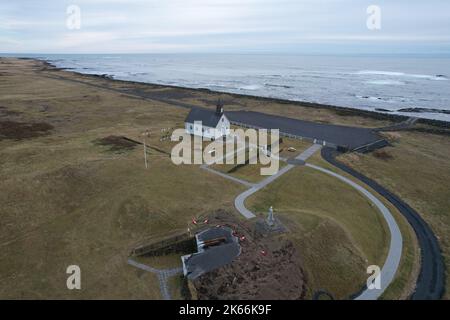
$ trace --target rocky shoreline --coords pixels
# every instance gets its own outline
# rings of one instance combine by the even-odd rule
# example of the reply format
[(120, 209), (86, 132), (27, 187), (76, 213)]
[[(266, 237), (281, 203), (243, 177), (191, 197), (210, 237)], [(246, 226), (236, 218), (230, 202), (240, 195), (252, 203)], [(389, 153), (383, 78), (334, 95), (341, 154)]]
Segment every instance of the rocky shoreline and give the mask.
[[(404, 115), (394, 114), (391, 112), (404, 112), (419, 113), (428, 112), (450, 114), (450, 110), (415, 108), (415, 107), (399, 109), (400, 110), (393, 111), (381, 108), (376, 109), (377, 111), (362, 110), (353, 108), (301, 101), (297, 101), (275, 98), (256, 96), (251, 95), (225, 92), (230, 96), (238, 98), (255, 99), (253, 100), (272, 102), (282, 104), (296, 105), (304, 107), (309, 107), (319, 109), (323, 109), (334, 110), (339, 116), (360, 116), (380, 120), (387, 120), (395, 122), (401, 122), (406, 120), (410, 117)], [(40, 59), (30, 58), (19, 58), (22, 59), (33, 60), (41, 62), (47, 70), (66, 71), (86, 76), (90, 76), (113, 81), (139, 84), (143, 83), (136, 81), (115, 79), (112, 75), (106, 74), (87, 74), (80, 72), (71, 70), (70, 68), (61, 68), (56, 66), (49, 61)], [(220, 94), (225, 93), (222, 92), (204, 88), (190, 88), (173, 85), (164, 85), (153, 83), (143, 82), (157, 88), (171, 88), (201, 92), (215, 93)], [(450, 122), (438, 120), (421, 118), (416, 122), (442, 128), (450, 128)]]

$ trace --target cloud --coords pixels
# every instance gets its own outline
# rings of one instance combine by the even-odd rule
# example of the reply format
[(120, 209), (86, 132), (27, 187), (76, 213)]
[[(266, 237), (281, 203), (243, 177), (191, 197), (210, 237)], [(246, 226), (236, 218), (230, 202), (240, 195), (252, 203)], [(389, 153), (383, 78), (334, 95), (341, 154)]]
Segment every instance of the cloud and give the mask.
[(113, 41), (119, 39), (119, 36), (113, 33), (107, 32), (69, 32), (64, 34), (60, 40), (56, 42), (56, 46), (59, 48), (87, 47), (93, 44), (101, 45), (103, 43)]
[[(438, 46), (449, 46), (450, 22), (448, 16), (450, 1), (434, 0), (412, 2), (407, 0), (378, 0), (382, 13), (382, 30), (372, 32), (366, 28), (367, 8), (373, 1), (364, 0), (192, 0), (97, 0), (57, 1), (43, 0), (39, 2), (28, 0), (0, 3), (0, 34), (10, 41), (0, 43), (0, 51), (15, 49), (33, 52), (42, 50), (60, 52), (124, 52), (165, 51), (171, 52), (184, 51), (216, 51), (225, 48), (239, 52), (243, 50), (278, 50), (281, 43), (294, 48), (301, 43), (318, 42), (329, 45), (326, 51), (334, 50), (334, 43), (341, 42), (349, 46), (364, 46), (369, 42), (385, 47), (386, 52), (394, 42), (412, 45), (434, 43)], [(81, 7), (81, 30), (68, 30), (66, 26), (67, 6), (74, 3)]]

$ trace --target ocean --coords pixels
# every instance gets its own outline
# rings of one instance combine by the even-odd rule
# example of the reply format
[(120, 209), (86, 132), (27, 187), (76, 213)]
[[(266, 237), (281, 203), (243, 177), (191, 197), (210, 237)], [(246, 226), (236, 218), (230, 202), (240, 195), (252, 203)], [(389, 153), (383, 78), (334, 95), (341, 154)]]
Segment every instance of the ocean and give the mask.
[(205, 88), (217, 91), (333, 105), (365, 110), (447, 121), (450, 122), (450, 56), (404, 56), (394, 55), (372, 56), (259, 54), (100, 54), (42, 55), (21, 55), (44, 59), (59, 67), (87, 74), (107, 74), (119, 79), (195, 88)]

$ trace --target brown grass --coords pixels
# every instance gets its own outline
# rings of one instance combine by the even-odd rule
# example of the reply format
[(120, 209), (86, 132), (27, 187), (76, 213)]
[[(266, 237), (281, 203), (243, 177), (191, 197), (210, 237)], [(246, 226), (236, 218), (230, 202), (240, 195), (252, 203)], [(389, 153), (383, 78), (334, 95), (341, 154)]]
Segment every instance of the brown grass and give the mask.
[(128, 151), (135, 148), (137, 144), (131, 141), (127, 140), (123, 137), (121, 136), (117, 136), (112, 135), (96, 140), (93, 142), (99, 145), (106, 146), (108, 147), (110, 151), (117, 152), (124, 151)]
[(384, 150), (376, 150), (373, 152), (373, 156), (379, 159), (387, 161), (393, 159), (393, 156), (388, 151)]
[[(24, 124), (47, 123), (52, 130), (36, 131), (40, 134), (20, 140), (0, 139), (0, 217), (0, 273), (2, 282), (0, 298), (160, 298), (157, 278), (153, 275), (136, 269), (126, 264), (128, 254), (135, 245), (149, 239), (156, 239), (187, 228), (192, 217), (208, 214), (220, 208), (234, 212), (233, 199), (246, 188), (193, 166), (172, 164), (168, 156), (157, 149), (170, 152), (173, 142), (161, 140), (161, 129), (182, 127), (187, 110), (159, 100), (143, 99), (136, 96), (134, 90), (143, 91), (150, 97), (158, 92), (158, 99), (174, 98), (204, 106), (217, 99), (218, 94), (188, 90), (176, 94), (163, 87), (122, 82), (58, 71), (48, 71), (40, 64), (30, 60), (0, 59), (0, 90), (1, 120)], [(269, 203), (280, 209), (293, 231), (292, 236), (305, 258), (316, 288), (323, 286), (343, 297), (362, 283), (365, 260), (382, 261), (385, 242), (381, 227), (364, 232), (366, 224), (383, 225), (374, 220), (372, 208), (360, 198), (353, 199), (351, 190), (346, 192), (333, 181), (314, 173), (303, 173), (299, 169), (298, 178), (289, 174), (284, 182), (255, 195), (258, 199), (254, 209), (265, 212)], [(370, 172), (378, 168), (374, 176), (409, 200), (430, 222), (443, 243), (448, 243), (447, 200), (444, 196), (448, 190), (448, 157), (441, 146), (447, 146), (448, 140), (420, 134), (406, 143), (402, 133), (399, 151), (388, 151), (394, 157), (387, 162), (370, 155), (359, 156), (355, 163)], [(332, 110), (318, 109), (223, 95), (230, 98), (228, 108), (260, 111), (310, 120), (364, 126), (384, 126), (390, 123), (358, 116), (352, 117), (342, 116)], [(139, 141), (146, 130), (152, 132), (146, 143), (156, 149), (149, 149), (149, 170), (144, 170), (143, 151), (141, 145), (126, 152), (112, 152), (92, 141), (112, 136), (123, 136)], [(82, 291), (69, 291), (66, 287), (66, 267), (70, 264), (79, 264), (82, 270)], [(389, 297), (398, 297), (409, 280), (403, 277), (397, 291)], [(411, 169), (418, 170), (418, 186), (410, 181)], [(426, 160), (432, 168), (419, 167), (415, 160)], [(413, 270), (412, 255), (405, 258)], [(321, 194), (326, 194), (330, 201), (323, 201)], [(344, 281), (355, 276), (355, 282)], [(363, 227), (357, 231), (356, 222)], [(356, 219), (349, 219), (352, 212)], [(100, 88), (88, 84), (106, 86)]]
[(264, 189), (247, 200), (247, 205), (256, 212), (265, 213), (269, 206), (273, 206), (276, 214), (285, 219), (290, 231), (289, 235), (297, 246), (304, 259), (309, 281), (309, 285), (312, 292), (323, 289), (331, 293), (338, 299), (346, 298), (360, 289), (366, 278), (366, 267), (371, 264), (382, 264), (387, 250), (388, 237), (385, 223), (375, 208), (359, 193), (338, 180), (309, 168), (302, 167), (294, 169), (271, 184)]
[[(0, 141), (0, 197), (2, 222), (0, 226), (0, 271), (2, 283), (0, 298), (121, 298), (156, 299), (160, 298), (158, 281), (154, 275), (142, 272), (127, 264), (128, 254), (135, 245), (147, 239), (155, 239), (187, 228), (192, 217), (221, 208), (233, 211), (233, 198), (244, 189), (233, 183), (199, 169), (195, 166), (174, 166), (167, 155), (149, 149), (149, 169), (145, 171), (142, 146), (124, 153), (113, 153), (92, 141), (111, 136), (126, 136), (140, 141), (142, 132), (148, 129), (153, 133), (146, 143), (170, 151), (171, 143), (159, 141), (159, 132), (163, 128), (179, 126), (183, 121), (187, 111), (162, 104), (129, 98), (116, 93), (65, 81), (45, 78), (43, 74), (33, 71), (30, 61), (14, 61), (15, 69), (5, 68), (11, 73), (0, 86), (0, 105), (7, 106), (8, 110), (20, 112), (20, 119), (14, 120), (24, 123), (47, 122), (55, 128), (47, 135), (25, 139), (19, 142), (10, 139)], [(66, 288), (66, 267), (78, 263), (82, 272), (82, 291), (71, 291)]]
[[(358, 180), (323, 160), (319, 152), (310, 158), (310, 162), (342, 175), (367, 189), (381, 201), (390, 211), (393, 215), (401, 231), (403, 239), (403, 245), (402, 256), (397, 274), (392, 284), (387, 289), (381, 298), (384, 299), (405, 299), (410, 296), (414, 289), (420, 266), (420, 254), (416, 237), (414, 231), (406, 219), (394, 206), (372, 189)], [(365, 155), (358, 153), (348, 153), (345, 156), (355, 162), (361, 161), (361, 158)]]

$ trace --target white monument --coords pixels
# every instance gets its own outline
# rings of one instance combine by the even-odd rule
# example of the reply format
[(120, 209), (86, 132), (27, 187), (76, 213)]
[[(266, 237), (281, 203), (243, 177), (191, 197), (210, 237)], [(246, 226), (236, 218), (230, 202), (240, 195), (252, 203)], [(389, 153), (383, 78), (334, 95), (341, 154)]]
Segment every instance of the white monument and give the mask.
[(275, 221), (273, 214), (273, 209), (272, 205), (269, 209), (267, 220), (266, 220), (268, 225), (272, 227), (273, 225), (274, 227)]

